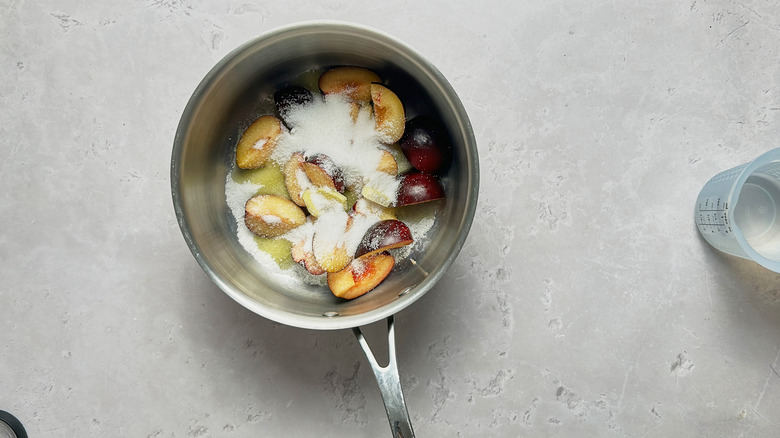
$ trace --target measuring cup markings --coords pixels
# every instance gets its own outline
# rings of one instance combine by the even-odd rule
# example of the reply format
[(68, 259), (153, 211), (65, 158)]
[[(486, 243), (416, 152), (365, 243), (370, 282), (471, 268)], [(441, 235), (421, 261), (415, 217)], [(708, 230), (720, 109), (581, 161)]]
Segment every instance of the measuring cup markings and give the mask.
[(699, 214), (699, 219), (697, 223), (698, 227), (715, 227), (708, 230), (712, 233), (715, 233), (718, 229), (725, 228), (721, 231), (728, 233), (732, 231), (728, 216), (729, 205), (728, 202), (724, 202), (718, 197), (715, 202), (711, 202), (711, 198), (705, 198), (703, 205), (701, 203), (698, 208)]

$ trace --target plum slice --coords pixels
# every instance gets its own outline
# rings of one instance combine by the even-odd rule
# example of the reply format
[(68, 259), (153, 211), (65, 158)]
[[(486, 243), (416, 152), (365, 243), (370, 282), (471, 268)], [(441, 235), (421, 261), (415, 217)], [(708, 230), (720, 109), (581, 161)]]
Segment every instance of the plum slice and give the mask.
[(435, 175), (418, 172), (414, 172), (403, 175), (401, 181), (398, 191), (396, 202), (396, 206), (404, 206), (417, 204), (442, 199), (445, 197), (444, 189), (440, 181)]
[(324, 154), (316, 154), (306, 159), (302, 164), (303, 169), (313, 184), (317, 186), (330, 188), (340, 193), (345, 191), (345, 184), (343, 174), (340, 168), (335, 164), (331, 158)]
[(388, 219), (377, 222), (368, 229), (357, 248), (355, 256), (360, 257), (373, 254), (380, 252), (405, 246), (413, 243), (412, 233), (406, 224), (396, 219)]
[(321, 275), (327, 272), (319, 265), (312, 250), (306, 248), (306, 239), (302, 239), (297, 243), (291, 246), (291, 256), (294, 261), (304, 267), (307, 271), (313, 275)]
[(371, 101), (370, 84), (381, 80), (377, 74), (370, 70), (360, 67), (343, 66), (330, 69), (321, 75), (318, 83), (319, 87), (323, 94), (342, 94), (352, 101), (367, 103)]
[(346, 268), (338, 272), (327, 274), (327, 282), (331, 291), (335, 296), (346, 299), (354, 299), (370, 291), (380, 284), (389, 274), (395, 265), (395, 260), (393, 256), (386, 252), (382, 252), (354, 259)]
[(306, 216), (299, 206), (287, 199), (274, 195), (260, 195), (250, 198), (245, 205), (245, 223), (249, 230), (260, 237), (271, 238), (280, 236), (299, 226), (303, 225), (306, 221)]
[(256, 169), (264, 166), (276, 147), (277, 141), (282, 132), (282, 128), (281, 121), (275, 117), (268, 115), (259, 118), (252, 123), (243, 133), (238, 143), (236, 150), (236, 162), (238, 167), (242, 169)]
[(403, 105), (401, 101), (395, 93), (383, 85), (373, 82), (370, 86), (370, 92), (375, 118), (375, 130), (377, 131), (378, 137), (383, 143), (391, 144), (396, 142), (403, 136), (405, 125), (405, 113)]

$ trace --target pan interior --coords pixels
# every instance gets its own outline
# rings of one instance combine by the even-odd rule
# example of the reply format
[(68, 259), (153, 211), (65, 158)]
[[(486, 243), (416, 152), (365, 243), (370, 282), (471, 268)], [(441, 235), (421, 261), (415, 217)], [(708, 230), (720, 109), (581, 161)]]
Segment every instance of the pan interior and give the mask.
[[(443, 76), (416, 52), (390, 37), (369, 29), (339, 23), (314, 23), (285, 28), (260, 37), (238, 48), (217, 64), (196, 89), (182, 116), (174, 144), (171, 171), (173, 199), (180, 226), (191, 251), (204, 270), (221, 289), (250, 310), (275, 321), (304, 328), (335, 329), (367, 324), (395, 313), (413, 302), (430, 289), (454, 260), (464, 241), (474, 215), (478, 185), (476, 146), (470, 124), (459, 100)], [(326, 287), (279, 281), (271, 275), (241, 246), (236, 237), (236, 222), (225, 201), (225, 182), (234, 158), (235, 144), (246, 126), (259, 115), (258, 103), (303, 73), (339, 65), (356, 65), (374, 70), (403, 101), (409, 118), (419, 114), (433, 115), (443, 121), (453, 142), (453, 162), (443, 180), (447, 198), (439, 210), (435, 226), (428, 232), (426, 241), (416, 247), (409, 258), (398, 262), (392, 274), (375, 290), (357, 299), (347, 301), (334, 297)]]

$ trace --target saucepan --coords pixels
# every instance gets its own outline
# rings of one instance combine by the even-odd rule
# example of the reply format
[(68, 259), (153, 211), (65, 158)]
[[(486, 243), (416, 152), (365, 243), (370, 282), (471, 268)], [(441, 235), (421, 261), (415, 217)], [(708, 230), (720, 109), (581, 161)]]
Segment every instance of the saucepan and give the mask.
[[(413, 431), (400, 384), (395, 353), (394, 315), (419, 299), (434, 286), (452, 264), (465, 241), (474, 217), (478, 197), (479, 167), (476, 143), (471, 125), (463, 105), (450, 84), (436, 67), (410, 46), (383, 32), (360, 25), (338, 22), (306, 22), (272, 30), (238, 47), (215, 65), (196, 88), (182, 114), (173, 145), (171, 168), (172, 197), (178, 222), (185, 240), (197, 262), (218, 287), (241, 305), (263, 317), (286, 325), (317, 330), (352, 329), (368, 359), (380, 388), (393, 436), (412, 437)], [(237, 238), (237, 223), (227, 204), (225, 190), (226, 178), (234, 165), (236, 144), (249, 119), (256, 117), (257, 101), (271, 95), (294, 77), (332, 66), (358, 66), (373, 70), (404, 100), (409, 118), (417, 114), (435, 116), (445, 127), (452, 146), (452, 161), (442, 179), (446, 197), (437, 208), (435, 224), (409, 254), (375, 290), (353, 300), (338, 299), (325, 287), (278, 280), (242, 247)], [(383, 319), (387, 320), (389, 364), (382, 366), (377, 362), (360, 328)]]

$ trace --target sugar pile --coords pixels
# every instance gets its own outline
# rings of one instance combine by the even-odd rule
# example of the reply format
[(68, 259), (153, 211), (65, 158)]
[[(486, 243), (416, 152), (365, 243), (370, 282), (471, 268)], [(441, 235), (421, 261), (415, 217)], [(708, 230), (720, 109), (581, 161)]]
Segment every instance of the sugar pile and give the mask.
[(271, 157), (278, 165), (284, 165), (293, 153), (301, 152), (307, 157), (319, 154), (327, 155), (343, 173), (345, 184), (358, 190), (367, 182), (393, 200), (399, 184), (397, 179), (377, 169), (385, 148), (375, 129), (375, 122), (369, 110), (357, 110), (357, 115), (353, 121), (353, 104), (340, 94), (330, 94), (304, 105), (295, 106), (285, 113), (285, 120), (292, 128), (287, 132), (283, 132)]

